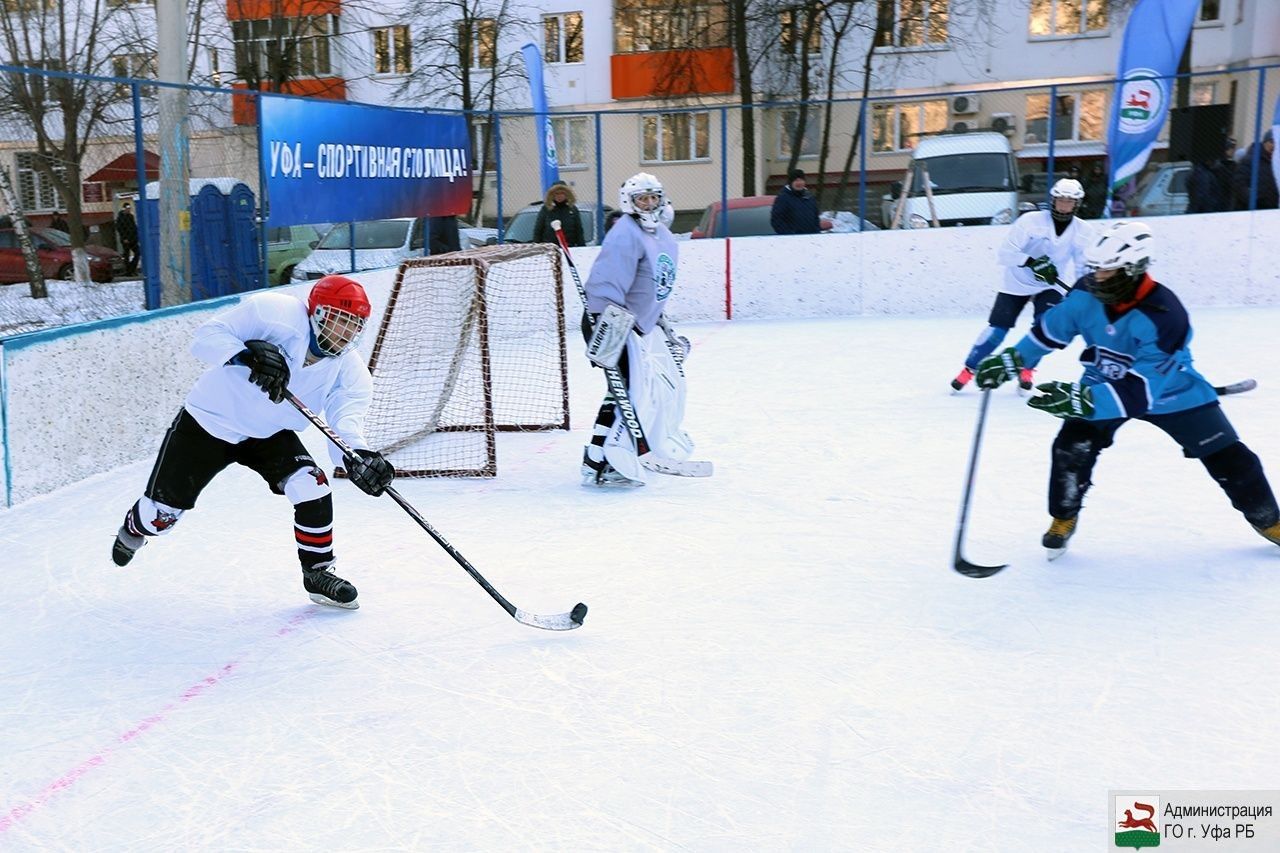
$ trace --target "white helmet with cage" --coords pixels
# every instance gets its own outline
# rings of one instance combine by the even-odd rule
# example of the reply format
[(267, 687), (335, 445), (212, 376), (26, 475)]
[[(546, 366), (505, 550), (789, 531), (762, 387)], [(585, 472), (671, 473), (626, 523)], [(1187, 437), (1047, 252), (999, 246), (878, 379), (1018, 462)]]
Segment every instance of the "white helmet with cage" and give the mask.
[(623, 214), (633, 215), (645, 230), (653, 232), (661, 222), (661, 215), (665, 200), (665, 195), (663, 187), (659, 180), (652, 174), (642, 172), (634, 175), (623, 182), (619, 191), (619, 208)]
[(1121, 302), (1132, 298), (1139, 284), (1153, 260), (1154, 239), (1150, 228), (1141, 221), (1117, 221), (1104, 230), (1094, 242), (1084, 250), (1084, 263), (1093, 270), (1116, 271), (1101, 281), (1096, 277), (1092, 290), (1099, 300), (1105, 303)]
[[(1069, 221), (1077, 212), (1085, 194), (1082, 184), (1077, 180), (1070, 178), (1063, 178), (1056, 181), (1049, 192), (1052, 200), (1051, 211), (1052, 217), (1056, 220), (1064, 222)], [(1070, 210), (1066, 211), (1060, 210), (1058, 199), (1066, 199), (1072, 202)]]

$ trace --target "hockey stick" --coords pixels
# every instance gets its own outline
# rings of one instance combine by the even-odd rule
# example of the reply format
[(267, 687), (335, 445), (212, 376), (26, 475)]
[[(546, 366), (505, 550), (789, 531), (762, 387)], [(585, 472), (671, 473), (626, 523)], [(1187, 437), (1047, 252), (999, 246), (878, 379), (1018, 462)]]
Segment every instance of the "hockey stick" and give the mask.
[[(603, 369), (609, 391), (622, 413), (624, 424), (635, 442), (637, 457), (645, 468), (660, 473), (694, 477), (712, 476), (712, 463), (704, 461), (683, 461), (654, 457), (620, 372), (616, 367)], [(587, 314), (587, 295), (559, 220), (554, 220), (551, 224), (570, 270), (571, 275), (583, 304), (584, 318)]]
[[(548, 616), (533, 614), (516, 607), (503, 596), (391, 485), (384, 490), (412, 518), (510, 615), (520, 623), (542, 629), (560, 631), (571, 630), (581, 626), (589, 609), (584, 603), (578, 603), (570, 612)], [(286, 391), (286, 399), (317, 428), (346, 456), (355, 456), (353, 449), (322, 419), (310, 410), (292, 392)]]
[[(1245, 393), (1257, 388), (1257, 382), (1252, 377), (1225, 385), (1221, 386), (1213, 386), (1216, 393), (1220, 396), (1224, 396)], [(1074, 290), (1073, 286), (1069, 285), (1056, 277), (1052, 285), (1062, 290), (1064, 295), (1068, 294)]]
[(990, 396), (990, 389), (983, 389), (978, 418), (973, 441), (957, 530), (953, 562), (953, 567), (958, 573), (971, 578), (987, 578), (1007, 568), (1007, 564), (992, 566), (977, 565), (964, 558), (962, 549), (972, 495), (977, 463)]

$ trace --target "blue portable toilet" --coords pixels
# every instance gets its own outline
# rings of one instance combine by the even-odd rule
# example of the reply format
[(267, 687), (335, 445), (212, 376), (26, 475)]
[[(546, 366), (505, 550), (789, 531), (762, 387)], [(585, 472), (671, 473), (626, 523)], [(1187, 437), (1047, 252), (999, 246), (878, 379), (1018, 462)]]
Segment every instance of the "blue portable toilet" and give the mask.
[[(206, 178), (190, 180), (190, 284), (193, 301), (256, 289), (263, 286), (259, 233), (254, 219), (255, 203), (253, 192), (244, 184), (233, 178)], [(157, 293), (159, 288), (159, 216), (158, 183), (152, 182), (146, 186), (146, 231), (142, 240), (143, 269), (149, 285), (154, 282)]]

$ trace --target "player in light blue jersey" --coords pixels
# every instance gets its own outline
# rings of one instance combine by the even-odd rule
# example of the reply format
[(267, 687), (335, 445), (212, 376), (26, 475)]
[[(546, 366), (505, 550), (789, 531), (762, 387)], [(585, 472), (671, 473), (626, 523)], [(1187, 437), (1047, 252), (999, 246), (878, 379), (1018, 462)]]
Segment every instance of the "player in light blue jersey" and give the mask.
[(983, 360), (978, 366), (977, 385), (991, 389), (1035, 366), (1047, 353), (1064, 348), (1079, 335), (1087, 345), (1080, 357), (1085, 371), (1079, 382), (1050, 382), (1036, 386), (1038, 393), (1028, 404), (1065, 420), (1053, 444), (1049, 499), (1052, 522), (1042, 541), (1051, 559), (1061, 555), (1073, 533), (1096, 459), (1124, 423), (1134, 417), (1152, 423), (1180, 444), (1187, 458), (1198, 458), (1244, 518), (1267, 540), (1280, 545), (1280, 510), (1258, 457), (1240, 440), (1219, 404), (1215, 388), (1194, 369), (1189, 344), (1193, 333), (1187, 312), (1173, 291), (1146, 273), (1152, 261), (1154, 239), (1144, 223), (1128, 221), (1111, 224), (1085, 252), (1085, 263), (1093, 271), (1079, 280), (1065, 300), (1042, 315), (1031, 330), (1018, 344)]

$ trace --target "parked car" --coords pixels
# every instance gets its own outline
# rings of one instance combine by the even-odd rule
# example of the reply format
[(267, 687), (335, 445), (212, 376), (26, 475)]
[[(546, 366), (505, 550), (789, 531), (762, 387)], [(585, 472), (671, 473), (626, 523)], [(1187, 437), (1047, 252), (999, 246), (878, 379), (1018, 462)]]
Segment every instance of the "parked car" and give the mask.
[(1126, 201), (1130, 216), (1144, 217), (1185, 213), (1189, 204), (1188, 183), (1191, 171), (1191, 163), (1186, 161), (1177, 161), (1159, 164), (1140, 181), (1135, 195)]
[(496, 244), (498, 239), (498, 232), (497, 228), (479, 226), (459, 218), (458, 222), (461, 248), (465, 250)]
[[(70, 238), (64, 232), (53, 229), (34, 227), (29, 230), (42, 272), (47, 279), (74, 280), (74, 271)], [(27, 282), (29, 278), (23, 253), (14, 229), (0, 229), (0, 284)], [(115, 277), (125, 275), (124, 258), (114, 249), (96, 245), (86, 245), (84, 249), (88, 257), (91, 280), (98, 282), (110, 282)]]
[[(701, 219), (690, 235), (691, 239), (722, 237), (737, 237), (771, 235), (775, 234), (771, 224), (771, 209), (776, 196), (765, 195), (728, 199), (728, 216), (722, 215), (722, 201), (715, 201), (707, 206)], [(824, 211), (819, 217), (832, 222), (832, 228), (820, 233), (843, 233), (879, 230), (874, 224), (847, 211)]]
[(267, 281), (271, 284), (286, 284), (290, 282), (294, 268), (299, 262), (311, 254), (320, 239), (331, 226), (326, 223), (320, 223), (267, 228)]
[[(909, 171), (911, 182), (898, 228), (931, 228), (935, 214), (940, 226), (999, 225), (1012, 223), (1021, 209), (1017, 191), (1017, 165), (1009, 140), (1000, 132), (967, 132), (940, 135), (922, 139), (913, 151)], [(891, 192), (882, 198), (882, 223), (891, 228), (903, 188), (902, 182), (894, 182)]]
[(1049, 210), (1049, 190), (1057, 180), (1069, 177), (1067, 172), (1055, 172), (1052, 176), (1046, 172), (1024, 173), (1019, 179), (1019, 211), (1034, 209)]
[[(332, 273), (342, 273), (397, 266), (403, 259), (426, 255), (425, 217), (374, 220), (351, 223), (337, 223), (323, 236), (309, 255), (294, 266), (291, 278), (294, 282), (318, 279)], [(353, 250), (352, 225), (354, 225), (354, 270), (352, 264)]]
[[(538, 213), (544, 202), (540, 201), (527, 205), (504, 223), (503, 243), (533, 243), (533, 232)], [(593, 202), (579, 202), (577, 205), (582, 223), (585, 242), (586, 245), (596, 245), (598, 241), (595, 232), (595, 215), (597, 207)], [(612, 208), (606, 205), (603, 212), (606, 216), (611, 212)]]

